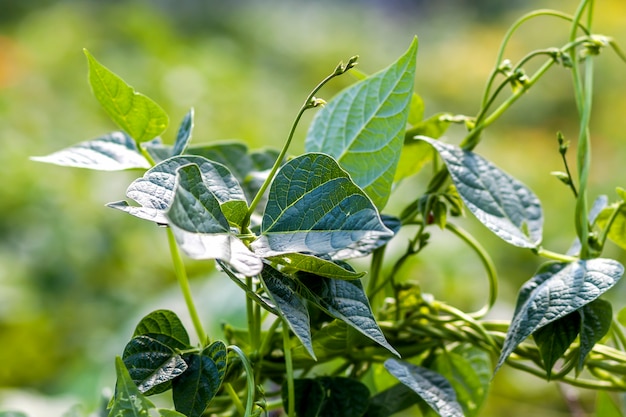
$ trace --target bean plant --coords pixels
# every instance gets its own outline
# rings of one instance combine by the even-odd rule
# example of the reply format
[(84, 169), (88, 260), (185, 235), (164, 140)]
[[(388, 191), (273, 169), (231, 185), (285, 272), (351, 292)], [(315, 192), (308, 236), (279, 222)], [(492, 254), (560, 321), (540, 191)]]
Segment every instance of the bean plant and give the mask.
[[(595, 196), (589, 186), (592, 141), (590, 129), (595, 57), (607, 49), (626, 59), (611, 37), (592, 32), (593, 1), (583, 0), (573, 15), (553, 10), (538, 10), (519, 18), (505, 35), (475, 116), (442, 113), (424, 118), (424, 102), (414, 90), (418, 41), (416, 37), (396, 62), (371, 76), (356, 70), (357, 56), (339, 64), (304, 100), (281, 150), (249, 150), (244, 143), (218, 141), (192, 146), (193, 109), (182, 119), (172, 146), (164, 143), (160, 136), (168, 125), (168, 115), (157, 103), (139, 93), (87, 52), (89, 82), (96, 98), (120, 130), (35, 159), (53, 164), (107, 171), (140, 170), (139, 176), (128, 187), (125, 199), (107, 206), (159, 226), (169, 243), (172, 263), (194, 329), (188, 329), (174, 312), (160, 308), (141, 319), (114, 363), (118, 380), (105, 415), (112, 417), (139, 416), (299, 416), (386, 417), (416, 405), (424, 415), (478, 416), (494, 374), (504, 365), (520, 369), (543, 379), (603, 391), (626, 391), (626, 358), (625, 313), (615, 314), (603, 294), (616, 284), (625, 270), (618, 261), (601, 256), (608, 239), (626, 249), (626, 191), (618, 187), (614, 196)], [(571, 75), (579, 126), (575, 149), (559, 132), (555, 144), (564, 164), (554, 175), (571, 190), (576, 240), (565, 254), (542, 246), (544, 216), (540, 199), (524, 184), (477, 153), (483, 133), (555, 67), (566, 68)], [(399, 281), (398, 272), (434, 240), (433, 229), (440, 229), (460, 239), (481, 261), (488, 279), (485, 284), (486, 304), (477, 311), (464, 311), (421, 291), (419, 280)], [(457, 220), (469, 213), (503, 241), (546, 260), (520, 289), (512, 318), (508, 322), (486, 318), (498, 297), (498, 275), (488, 252)], [(225, 280), (240, 288), (248, 326), (242, 329), (225, 323), (222, 334), (207, 334), (188, 281), (183, 257), (214, 262)], [(519, 27), (540, 16), (553, 18), (568, 36), (565, 45), (531, 51), (516, 63), (504, 58), (508, 43)], [(393, 215), (385, 211), (399, 184), (420, 172), (430, 179), (425, 190), (415, 190), (408, 204)], [(316, 113), (304, 138), (305, 154), (288, 154), (302, 114), (315, 108)], [(327, 83), (349, 72), (358, 80), (327, 102), (318, 95)], [(170, 392), (171, 408), (157, 409), (149, 396)], [(465, 125), (465, 137), (442, 137), (451, 124)], [(366, 256), (370, 263), (367, 271), (356, 270), (349, 261)], [(621, 415), (606, 395), (597, 407)], [(576, 167), (569, 167), (566, 153), (574, 151)], [(402, 252), (386, 250), (391, 240)], [(195, 332), (197, 343), (191, 341), (188, 330)]]

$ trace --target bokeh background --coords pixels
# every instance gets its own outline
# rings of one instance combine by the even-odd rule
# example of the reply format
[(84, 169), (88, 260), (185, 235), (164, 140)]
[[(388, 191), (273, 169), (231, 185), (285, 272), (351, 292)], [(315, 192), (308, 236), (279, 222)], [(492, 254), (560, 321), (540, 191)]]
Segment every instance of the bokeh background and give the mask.
[[(114, 385), (113, 357), (121, 352), (137, 321), (154, 308), (171, 308), (186, 317), (169, 260), (165, 234), (156, 227), (103, 206), (108, 202), (123, 199), (126, 187), (138, 173), (102, 173), (38, 164), (28, 159), (116, 129), (93, 98), (87, 83), (84, 47), (133, 86), (162, 105), (170, 115), (171, 126), (163, 138), (171, 143), (178, 123), (191, 106), (195, 108), (194, 144), (231, 138), (245, 141), (250, 148), (281, 147), (299, 106), (311, 88), (341, 61), (359, 53), (360, 70), (371, 73), (383, 68), (405, 51), (414, 35), (419, 37), (416, 89), (425, 101), (427, 115), (442, 111), (474, 116), (499, 44), (508, 26), (524, 13), (537, 8), (556, 8), (573, 13), (577, 0), (470, 0), (268, 1), (237, 0), (228, 2), (195, 0), (116, 1), (0, 0), (0, 410), (23, 410), (31, 416), (61, 416), (78, 403), (88, 412), (100, 403), (102, 393)], [(545, 204), (545, 247), (564, 253), (574, 237), (571, 192), (548, 173), (562, 169), (555, 134), (559, 130), (575, 143), (577, 122), (569, 73), (558, 66), (487, 132), (477, 151), (532, 187)], [(626, 186), (626, 97), (626, 66), (608, 49), (597, 60), (593, 120), (594, 162), (591, 177), (591, 196), (606, 194), (613, 200), (615, 186)], [(486, 282), (478, 260), (463, 244), (444, 234), (435, 234), (432, 245), (403, 272), (405, 279), (419, 280), (424, 290), (463, 309), (477, 308), (486, 299)], [(572, 416), (572, 403), (593, 415), (593, 393), (573, 390), (507, 369), (497, 375), (482, 416), (536, 416)], [(241, 323), (243, 298), (229, 281), (215, 272), (211, 263), (187, 262), (199, 308), (216, 338), (222, 322)], [(517, 288), (535, 271), (540, 261), (526, 251), (506, 246), (469, 217), (460, 223), (479, 236), (496, 261), (501, 278), (501, 298), (492, 314), (494, 318), (509, 319)], [(563, 20), (541, 18), (519, 30), (505, 55), (514, 61), (534, 49), (565, 44), (569, 27)], [(596, 1), (595, 32), (611, 35), (626, 49), (626, 4), (621, 0)], [(424, 178), (418, 177), (403, 184), (403, 190), (387, 209), (392, 213), (399, 211), (402, 203), (424, 191)], [(354, 80), (345, 76), (323, 89), (320, 96), (327, 99)], [(621, 283), (608, 294), (617, 309), (623, 307), (626, 288)], [(311, 111), (300, 125), (292, 152), (300, 153)], [(453, 127), (446, 135), (452, 143), (463, 137), (463, 128)], [(625, 261), (623, 253), (611, 244), (605, 255)]]

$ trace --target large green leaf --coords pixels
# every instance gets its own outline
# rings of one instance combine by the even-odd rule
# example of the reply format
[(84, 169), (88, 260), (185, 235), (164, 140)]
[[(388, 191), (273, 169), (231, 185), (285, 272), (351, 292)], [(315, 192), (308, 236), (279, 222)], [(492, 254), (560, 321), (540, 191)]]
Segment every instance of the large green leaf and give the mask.
[(450, 417), (463, 417), (463, 413), (462, 408), (458, 402), (455, 391), (448, 380), (437, 372), (402, 361), (391, 358), (385, 361), (385, 368), (402, 383), (419, 395), (427, 404), (441, 416)]
[(546, 373), (548, 379), (550, 379), (554, 365), (564, 354), (578, 335), (580, 331), (581, 318), (579, 312), (575, 311), (536, 330), (533, 334), (533, 338), (539, 349)]
[(577, 367), (579, 372), (583, 369), (585, 357), (590, 353), (596, 343), (598, 343), (608, 332), (611, 326), (613, 317), (612, 310), (612, 306), (610, 302), (601, 299), (597, 299), (592, 302), (584, 306), (580, 311), (582, 322), (580, 337), (580, 348), (579, 361)]
[[(313, 379), (294, 379), (295, 395), (295, 405), (296, 415), (300, 417), (361, 417), (367, 409), (370, 395), (368, 388), (358, 380), (342, 377), (331, 377), (326, 376)], [(289, 403), (287, 393), (286, 384), (284, 382), (282, 392), (283, 401), (286, 409)]]
[(534, 277), (522, 286), (518, 298), (515, 312), (508, 331), (496, 369), (500, 367), (515, 348), (524, 340), (539, 328), (544, 326), (579, 309), (585, 305), (593, 301), (617, 283), (624, 270), (623, 266), (615, 260), (598, 258), (567, 263), (551, 263), (543, 266)]
[(253, 276), (261, 272), (263, 265), (261, 259), (251, 252), (240, 239), (231, 232), (229, 223), (222, 211), (218, 200), (205, 183), (199, 167), (195, 163), (178, 168), (177, 183), (172, 202), (166, 213), (168, 222), (181, 249), (190, 257), (196, 259), (219, 259), (229, 264), (237, 271), (246, 276)]
[(177, 378), (173, 382), (173, 399), (176, 410), (184, 414), (188, 417), (200, 417), (218, 391), (224, 378), (227, 365), (227, 355), (225, 346), (221, 341), (217, 341), (212, 344), (203, 350), (201, 354), (191, 354), (184, 357), (189, 367), (184, 374)]
[(297, 283), (291, 278), (280, 272), (268, 265), (265, 265), (261, 274), (263, 285), (267, 290), (279, 311), (282, 319), (286, 322), (305, 348), (308, 354), (315, 359), (315, 354), (313, 350), (311, 335), (310, 320), (308, 310), (304, 300), (300, 295), (297, 287)]
[(97, 61), (88, 51), (84, 50), (89, 66), (89, 82), (95, 96), (111, 119), (134, 139), (139, 142), (150, 140), (161, 134), (167, 127), (169, 120), (167, 115), (162, 108), (149, 98), (137, 92), (119, 77)]
[(236, 179), (225, 166), (198, 156), (175, 156), (160, 163), (149, 170), (141, 177), (132, 182), (127, 190), (127, 196), (139, 203), (139, 207), (130, 205), (124, 201), (107, 204), (110, 207), (118, 209), (140, 218), (163, 224), (169, 223), (164, 213), (169, 207), (174, 195), (177, 171), (180, 167), (191, 164), (197, 165), (202, 173), (202, 178), (206, 185), (221, 205), (231, 205), (222, 211), (233, 213), (241, 212), (247, 206), (244, 194)]
[(311, 253), (317, 255), (329, 255), (336, 259), (341, 259), (352, 253), (361, 246), (370, 245), (382, 237), (394, 235), (391, 231), (385, 227), (375, 207), (365, 193), (351, 181), (350, 176), (329, 156), (317, 153), (309, 153), (293, 159), (283, 166), (272, 183), (261, 227), (261, 235), (251, 246), (258, 255), (265, 257), (297, 252)]
[(418, 43), (416, 38), (406, 52), (394, 63), (386, 69), (355, 84), (340, 93), (316, 114), (307, 135), (305, 146), (307, 152), (322, 152), (335, 158), (344, 169), (349, 172), (352, 178), (370, 197), (378, 209), (382, 209), (388, 200), (401, 151), (412, 97), (415, 74), (415, 62)]
[(133, 381), (124, 363), (120, 357), (116, 357), (115, 364), (117, 379), (114, 397), (110, 406), (108, 417), (149, 417), (149, 412), (154, 406), (139, 390)]
[(150, 167), (150, 163), (142, 156), (138, 149), (135, 141), (123, 132), (114, 132), (92, 140), (81, 142), (77, 144), (45, 156), (30, 158), (35, 161), (49, 163), (64, 166), (83, 168), (104, 171), (114, 171), (138, 168), (146, 169)]
[(456, 146), (438, 141), (425, 137), (420, 138), (429, 143), (436, 149), (446, 165), (459, 194), (470, 211), (489, 229), (505, 241), (515, 246), (527, 248), (535, 248), (540, 244), (542, 237), (543, 216), (540, 202), (536, 195), (523, 184), (475, 153), (464, 150)]
[(399, 356), (398, 352), (389, 344), (377, 323), (372, 312), (368, 299), (359, 280), (335, 280), (309, 274), (298, 274), (299, 280), (304, 286), (302, 295), (333, 317), (344, 322), (365, 336), (387, 349), (394, 354)]
[(343, 267), (337, 263), (314, 256), (300, 253), (293, 253), (283, 255), (268, 257), (266, 259), (280, 266), (281, 271), (285, 273), (293, 273), (298, 271), (314, 273), (314, 274), (328, 278), (339, 279), (357, 279), (363, 276), (364, 272), (357, 272)]
[(162, 342), (173, 349), (185, 349), (189, 348), (190, 340), (187, 332), (181, 321), (175, 313), (169, 310), (156, 310), (143, 317), (136, 327), (132, 337), (144, 335), (149, 336)]
[(171, 381), (185, 372), (187, 368), (187, 365), (180, 355), (170, 347), (156, 339), (143, 335), (134, 337), (131, 340), (126, 346), (123, 353), (123, 361), (127, 368), (132, 379), (140, 391), (146, 395), (158, 394), (171, 388)]

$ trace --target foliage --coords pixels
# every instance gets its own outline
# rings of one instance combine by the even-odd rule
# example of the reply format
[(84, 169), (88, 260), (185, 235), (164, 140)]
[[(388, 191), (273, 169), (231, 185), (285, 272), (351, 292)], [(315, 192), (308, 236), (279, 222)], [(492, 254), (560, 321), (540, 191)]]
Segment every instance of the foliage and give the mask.
[[(418, 39), (414, 39), (407, 51), (385, 70), (362, 78), (327, 102), (315, 96), (325, 84), (356, 66), (356, 56), (339, 65), (306, 97), (281, 152), (249, 152), (244, 144), (222, 143), (190, 146), (195, 112), (191, 109), (183, 119), (173, 146), (163, 144), (160, 138), (169, 118), (155, 102), (136, 91), (87, 52), (91, 90), (106, 112), (122, 130), (34, 159), (60, 165), (101, 170), (146, 170), (127, 187), (128, 201), (111, 202), (108, 206), (163, 227), (169, 243), (174, 268), (199, 342), (194, 346), (181, 320), (170, 310), (156, 310), (142, 319), (116, 363), (117, 385), (108, 408), (108, 416), (240, 414), (250, 416), (282, 408), (288, 416), (388, 416), (416, 404), (426, 415), (477, 416), (493, 375), (505, 363), (544, 378), (593, 389), (625, 390), (626, 339), (609, 302), (600, 297), (618, 282), (625, 270), (618, 261), (601, 257), (607, 238), (623, 246), (624, 192), (618, 188), (618, 202), (609, 205), (605, 197), (589, 208), (590, 119), (594, 59), (607, 45), (624, 58), (611, 38), (591, 33), (592, 2), (584, 1), (573, 16), (545, 9), (522, 17), (506, 36), (476, 117), (442, 114), (423, 119), (423, 101), (414, 91)], [(571, 70), (576, 103), (580, 116), (575, 178), (567, 164), (568, 144), (558, 135), (565, 171), (557, 176), (572, 190), (577, 240), (566, 255), (542, 247), (544, 218), (540, 200), (527, 186), (473, 151), (481, 143), (482, 133), (556, 64)], [(481, 257), (489, 278), (488, 303), (477, 312), (464, 312), (421, 292), (418, 283), (399, 283), (395, 276), (402, 266), (431, 242), (431, 228), (445, 229), (457, 236)], [(224, 326), (223, 341), (208, 335), (196, 310), (179, 250), (193, 259), (214, 260), (226, 276), (243, 290), (247, 309), (247, 329)], [(504, 242), (548, 260), (520, 290), (511, 323), (495, 322), (485, 318), (497, 299), (498, 278), (490, 257), (479, 242), (453, 222), (467, 210)], [(570, 21), (569, 41), (561, 47), (531, 52), (514, 66), (502, 56), (512, 33), (526, 21), (545, 15)], [(428, 190), (417, 194), (397, 217), (383, 212), (400, 181), (417, 173), (430, 162), (432, 169)], [(295, 129), (305, 111), (320, 107), (305, 138), (305, 154), (287, 157)], [(394, 260), (385, 255), (388, 243), (403, 230), (413, 233), (402, 256)], [(464, 123), (468, 132), (458, 145), (438, 140), (452, 123)], [(158, 410), (147, 396), (171, 392), (173, 410)], [(366, 385), (366, 376), (385, 370), (390, 384), (383, 388)], [(372, 261), (366, 278), (347, 261), (367, 255)], [(532, 75), (524, 72), (529, 60), (547, 59)], [(619, 414), (608, 397), (602, 396), (598, 406)], [(508, 87), (511, 94), (493, 108)]]

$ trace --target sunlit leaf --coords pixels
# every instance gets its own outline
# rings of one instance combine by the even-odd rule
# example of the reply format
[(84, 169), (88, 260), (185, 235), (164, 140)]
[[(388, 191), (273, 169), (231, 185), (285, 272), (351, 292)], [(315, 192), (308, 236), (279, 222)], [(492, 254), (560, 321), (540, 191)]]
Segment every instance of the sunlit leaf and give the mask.
[(120, 357), (116, 357), (115, 365), (117, 378), (115, 393), (109, 412), (108, 417), (149, 417), (149, 412), (154, 406), (139, 390), (133, 381), (124, 363)]
[(322, 152), (335, 158), (344, 169), (349, 172), (353, 181), (363, 189), (379, 210), (384, 207), (389, 197), (402, 146), (413, 93), (417, 47), (417, 39), (415, 39), (405, 54), (388, 68), (357, 83), (344, 90), (331, 100), (316, 115), (307, 134), (305, 146), (307, 152)]
[(159, 163), (173, 156), (180, 155), (184, 153), (188, 146), (191, 140), (194, 123), (193, 119), (194, 115), (193, 107), (184, 117), (179, 127), (174, 145), (164, 145), (160, 139), (158, 138), (149, 142), (144, 142), (142, 145), (156, 163)]
[(623, 273), (623, 266), (614, 260), (598, 258), (567, 263), (551, 263), (543, 266), (533, 278), (523, 285), (519, 293), (515, 312), (508, 331), (496, 369), (500, 367), (513, 350), (524, 340), (536, 330), (564, 316), (577, 310), (596, 299), (610, 288), (615, 285)]
[(185, 356), (185, 360), (188, 364), (188, 368), (185, 373), (173, 381), (173, 399), (176, 410), (188, 417), (200, 417), (218, 391), (224, 378), (227, 364), (226, 359), (227, 355), (225, 346), (222, 342), (218, 341), (205, 348), (201, 354), (190, 354)]
[(297, 252), (331, 256), (335, 259), (341, 259), (363, 245), (370, 245), (382, 237), (394, 235), (385, 227), (374, 205), (361, 189), (352, 182), (348, 174), (328, 155), (313, 153), (300, 156), (291, 160), (280, 169), (270, 188), (268, 203), (265, 210), (261, 227), (262, 236), (250, 245), (258, 255), (265, 257)]
[(436, 149), (446, 165), (459, 194), (468, 208), (484, 225), (501, 238), (512, 245), (527, 248), (535, 248), (540, 244), (542, 237), (543, 216), (540, 201), (533, 192), (520, 182), (475, 153), (463, 150), (461, 148), (425, 137), (420, 138), (429, 143)]
[(134, 139), (139, 142), (150, 140), (161, 134), (167, 127), (169, 121), (167, 115), (162, 108), (149, 98), (137, 92), (119, 77), (101, 64), (86, 50), (84, 51), (89, 63), (89, 81), (95, 96), (111, 119)]
[(281, 266), (281, 271), (287, 273), (292, 273), (298, 271), (314, 273), (327, 278), (340, 279), (357, 279), (363, 276), (364, 272), (359, 273), (342, 267), (334, 262), (320, 258), (315, 256), (298, 253), (293, 253), (289, 254), (281, 255), (265, 258), (272, 262)]
[(626, 250), (626, 204), (612, 204), (601, 211), (596, 220), (596, 224), (603, 230), (607, 227), (609, 218), (612, 216), (615, 210), (619, 210), (611, 225), (611, 227), (608, 233), (608, 238), (621, 248)]
[(137, 147), (136, 142), (123, 132), (114, 132), (92, 140), (81, 142), (77, 144), (45, 156), (30, 158), (35, 161), (49, 163), (64, 166), (83, 168), (104, 171), (114, 171), (138, 168), (146, 169), (150, 167), (150, 163), (141, 154)]
[(385, 361), (385, 368), (402, 383), (419, 395), (427, 404), (441, 416), (452, 417), (463, 417), (462, 407), (457, 400), (456, 394), (450, 383), (445, 377), (434, 371), (402, 361), (397, 360), (392, 358)]
[[(173, 349), (184, 349), (189, 348), (190, 341), (187, 331), (179, 318), (174, 312), (167, 310), (156, 310), (143, 317), (136, 327), (133, 336), (137, 336), (146, 335), (156, 339), (167, 345)], [(167, 338), (163, 338), (159, 336), (167, 336)]]

